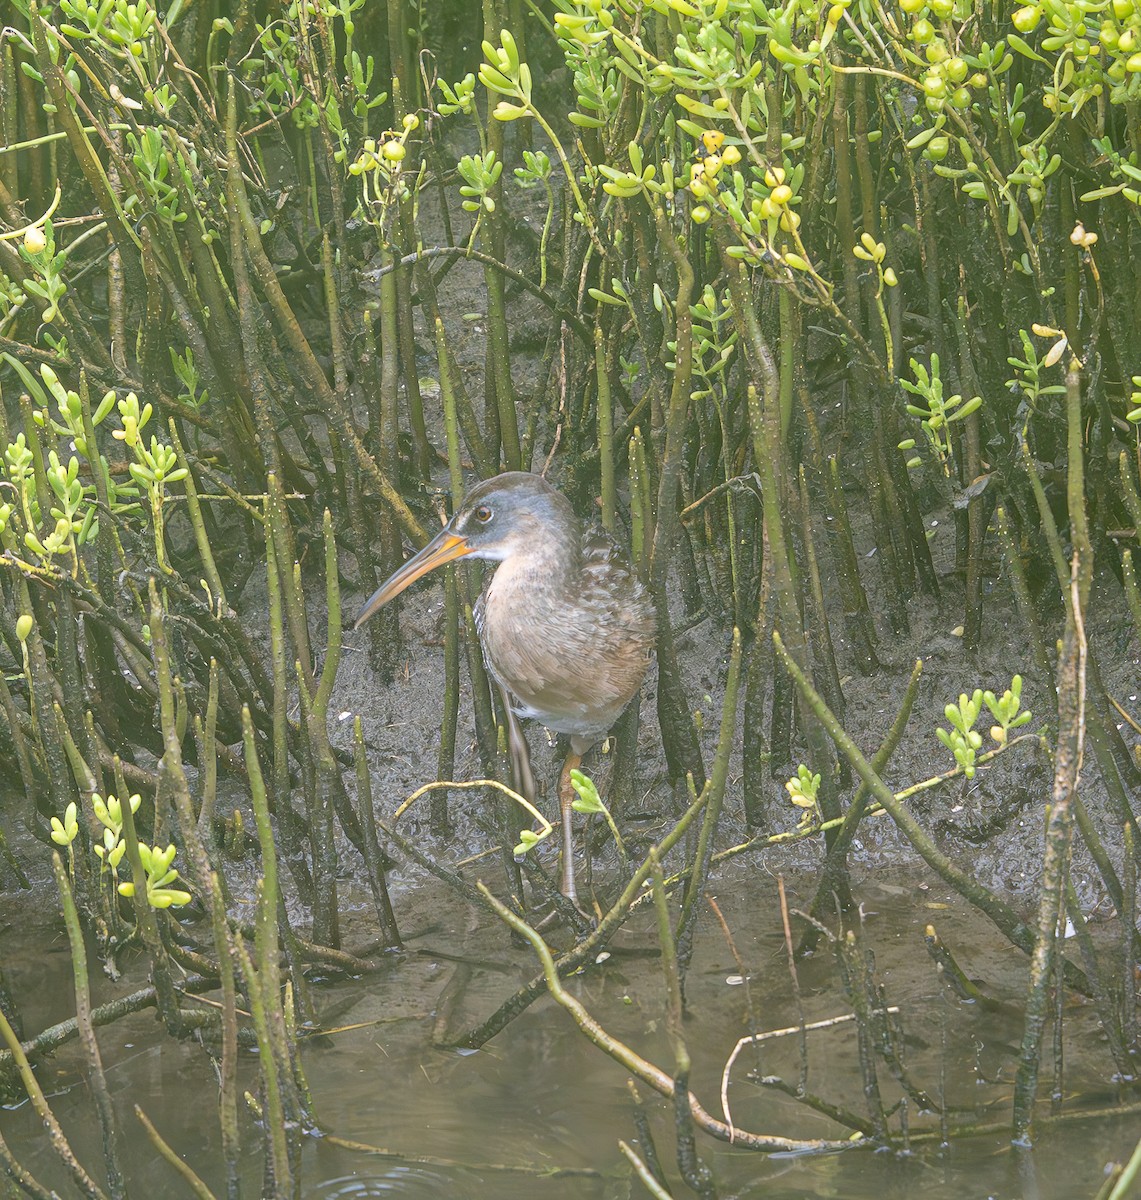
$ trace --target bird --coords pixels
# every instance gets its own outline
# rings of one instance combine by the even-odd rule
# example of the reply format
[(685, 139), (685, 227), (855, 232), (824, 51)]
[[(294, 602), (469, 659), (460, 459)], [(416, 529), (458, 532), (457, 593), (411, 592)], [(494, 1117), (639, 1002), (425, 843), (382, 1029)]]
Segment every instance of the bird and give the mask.
[(589, 748), (602, 739), (639, 691), (655, 650), (656, 618), (650, 595), (617, 542), (604, 529), (582, 522), (565, 496), (538, 474), (511, 470), (473, 486), (442, 530), (386, 580), (359, 609), (355, 629), (424, 574), (466, 556), (497, 563), (476, 605), (474, 617), (487, 668), (499, 688), (506, 713), (515, 787), (534, 804), (537, 791), (519, 718), (531, 718), (571, 739), (558, 784), (562, 826), (561, 892), (577, 906), (571, 815), (575, 793), (570, 777)]

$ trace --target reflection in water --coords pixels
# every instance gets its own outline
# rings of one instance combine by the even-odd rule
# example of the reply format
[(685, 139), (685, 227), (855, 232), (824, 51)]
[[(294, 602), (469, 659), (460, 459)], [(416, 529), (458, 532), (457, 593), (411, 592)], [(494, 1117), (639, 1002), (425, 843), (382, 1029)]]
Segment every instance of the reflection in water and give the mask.
[(374, 1173), (362, 1171), (360, 1176), (329, 1179), (307, 1193), (311, 1196), (323, 1200), (367, 1200), (367, 1198), (396, 1196), (407, 1197), (432, 1196), (447, 1197), (451, 1200), (473, 1200), (475, 1194), (459, 1183), (456, 1177), (422, 1167), (395, 1164), (384, 1170)]
[[(484, 1017), (535, 970), (530, 954), (489, 921), (472, 930), (470, 913), (426, 888), (402, 899), (408, 926), (432, 930), (367, 978), (321, 984), (313, 989), (330, 1031), (304, 1045), (303, 1059), (324, 1136), (306, 1140), (301, 1193), (308, 1198), (396, 1196), (427, 1200), (597, 1200), (641, 1194), (616, 1146), (636, 1137), (625, 1072), (584, 1039), (565, 1012), (545, 997), (477, 1054), (432, 1047), (436, 1004), (461, 958), (470, 963), (470, 980), (447, 1017), (453, 1034)], [(901, 1007), (900, 1067), (912, 1087), (906, 1113), (911, 1153), (849, 1152), (811, 1158), (766, 1157), (699, 1137), (698, 1149), (716, 1175), (720, 1197), (742, 1200), (831, 1196), (852, 1200), (994, 1196), (1059, 1200), (1094, 1196), (1106, 1161), (1127, 1158), (1138, 1135), (1135, 1116), (1112, 1113), (1111, 1070), (1090, 1005), (1072, 1004), (1065, 1013), (1067, 1119), (1044, 1130), (1032, 1155), (1016, 1160), (1007, 1138), (1027, 962), (977, 917), (903, 878), (889, 885), (881, 879), (858, 887), (866, 915), (862, 936), (886, 1003)], [(795, 1027), (798, 1017), (772, 884), (744, 874), (738, 883), (720, 878), (718, 900), (749, 976), (749, 988), (713, 922), (702, 930), (688, 982), (685, 1033), (693, 1065), (691, 1087), (708, 1110), (720, 1116), (721, 1070), (735, 1043), (750, 1031)], [(153, 1013), (141, 1013), (98, 1031), (104, 1061), (128, 1145), (125, 1168), (140, 1192), (171, 1176), (132, 1117), (136, 1102), (217, 1195), (224, 1195), (213, 1067), (202, 1046), (158, 1035)], [(569, 982), (576, 995), (608, 1031), (669, 1072), (672, 1064), (654, 928), (649, 918), (622, 933), (604, 965)], [(846, 1137), (834, 1120), (763, 1083), (776, 1075), (795, 1090), (802, 1077), (796, 1034), (742, 1052), (727, 1087), (734, 1122), (754, 1132), (809, 1138)], [(67, 1014), (71, 999), (68, 961), (51, 904), (17, 898), (27, 911), (3, 913), (0, 950), (15, 995), (45, 997), (40, 1009), (23, 1013), (30, 1033)], [(807, 1093), (867, 1120), (855, 1029), (849, 1024), (808, 1033)], [(39, 1067), (39, 1077), (80, 1158), (92, 1170), (101, 1162), (100, 1142), (78, 1050), (73, 1043)], [(24, 1166), (66, 1196), (69, 1186), (29, 1105), (0, 1113), (0, 1130)], [(806, 1023), (851, 1013), (831, 948), (799, 963), (800, 1006)], [(998, 1003), (990, 1008), (964, 1003), (946, 989), (923, 948), (923, 929), (932, 919), (965, 968)], [(671, 1106), (641, 1087), (660, 1158), (677, 1196), (688, 1194), (677, 1173)], [(950, 1126), (971, 1125), (984, 1132), (939, 1151), (939, 1116), (923, 1110), (916, 1096), (947, 1107)], [(259, 1194), (262, 1159), (253, 1149), (242, 1165), (247, 1195)], [(878, 1082), (889, 1111), (905, 1093), (881, 1061)], [(96, 1004), (139, 985), (98, 979)], [(1104, 1112), (1095, 1119), (1080, 1117), (1081, 1097)], [(251, 1114), (242, 1114), (249, 1145), (258, 1146)], [(244, 1086), (256, 1075), (251, 1051)], [(896, 1107), (891, 1128), (904, 1123)]]

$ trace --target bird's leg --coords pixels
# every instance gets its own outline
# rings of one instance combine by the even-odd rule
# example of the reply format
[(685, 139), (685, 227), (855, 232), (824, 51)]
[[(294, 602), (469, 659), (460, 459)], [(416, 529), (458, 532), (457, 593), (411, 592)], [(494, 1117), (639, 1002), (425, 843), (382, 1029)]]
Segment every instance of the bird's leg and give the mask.
[(571, 772), (579, 767), (583, 757), (572, 750), (566, 757), (560, 776), (559, 788), (562, 828), (562, 872), (560, 890), (578, 908), (577, 888), (575, 880), (572, 820), (572, 806), (576, 797), (576, 793), (571, 782)]

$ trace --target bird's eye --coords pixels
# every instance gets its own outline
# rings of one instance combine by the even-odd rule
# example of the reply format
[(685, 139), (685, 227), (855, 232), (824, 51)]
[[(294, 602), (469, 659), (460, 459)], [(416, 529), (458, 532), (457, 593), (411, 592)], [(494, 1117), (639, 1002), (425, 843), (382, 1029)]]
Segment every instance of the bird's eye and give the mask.
[(477, 521), (483, 524), (487, 523), (492, 519), (493, 513), (492, 509), (486, 505), (481, 505), (475, 509), (474, 514)]

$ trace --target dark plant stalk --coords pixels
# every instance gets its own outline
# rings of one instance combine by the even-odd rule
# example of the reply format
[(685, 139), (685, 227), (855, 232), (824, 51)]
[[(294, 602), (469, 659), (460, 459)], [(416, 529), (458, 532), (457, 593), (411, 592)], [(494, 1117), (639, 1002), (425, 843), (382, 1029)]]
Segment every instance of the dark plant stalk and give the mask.
[[(769, 555), (762, 516), (759, 526), (763, 542), (761, 570), (762, 575), (753, 627), (754, 640), (749, 650), (743, 711), (742, 781), (745, 818), (749, 828), (758, 828), (765, 824), (769, 805), (769, 776), (766, 767), (773, 762), (772, 749), (766, 733), (766, 702), (774, 676), (771, 643), (775, 607), (770, 584), (771, 576), (768, 566)], [(776, 704), (775, 687), (772, 704)]]
[[(639, 1150), (647, 1171), (664, 1191), (665, 1183), (665, 1176), (660, 1164), (646, 1108), (639, 1092), (633, 1080), (628, 1078), (627, 1085), (633, 1107), (633, 1119)], [(645, 1178), (640, 1173), (640, 1177), (646, 1182)]]
[[(986, 530), (986, 497), (973, 494), (967, 504), (967, 544), (966, 551), (964, 645), (973, 652), (978, 650), (983, 627), (982, 576), (984, 546)], [(967, 324), (968, 307), (965, 295), (960, 295), (954, 327), (959, 349), (959, 366), (965, 398), (981, 394), (981, 388), (975, 372), (971, 349), (971, 339)], [(967, 416), (964, 425), (964, 486), (969, 487), (982, 473), (980, 418), (978, 410)]]
[(480, 749), (481, 761), (485, 774), (494, 775), (498, 740), (496, 715), (473, 612), (474, 606), (472, 581), (469, 575), (465, 575), (458, 583), (463, 614), (464, 630), (464, 643), (472, 689), (472, 697), (477, 739)]
[(648, 575), (649, 551), (653, 538), (653, 522), (644, 441), (639, 428), (635, 427), (629, 441), (628, 454), (631, 496), (631, 554), (634, 565), (643, 579)]
[[(460, 693), (460, 676), (459, 591), (455, 568), (449, 568), (446, 573), (444, 583), (444, 653), (445, 680), (439, 751), (437, 759), (437, 779), (444, 780), (454, 778), (455, 751)], [(450, 831), (452, 823), (449, 815), (447, 792), (433, 792), (430, 804), (430, 824), (434, 835), (444, 836)]]
[(845, 992), (854, 1012), (857, 1032), (858, 1058), (863, 1084), (863, 1090), (873, 1131), (872, 1138), (878, 1145), (890, 1145), (891, 1141), (876, 1069), (874, 1027), (876, 1023), (876, 998), (872, 989), (866, 952), (860, 943), (855, 930), (849, 930), (835, 943)]
[(700, 900), (705, 890), (728, 777), (729, 763), (736, 735), (736, 719), (742, 652), (740, 631), (734, 628), (722, 710), (719, 739), (708, 787), (706, 809), (693, 858), (693, 868), (686, 888), (676, 935), (676, 958), (682, 995), (692, 955)]
[(308, 693), (306, 685), (298, 666), (297, 681), (304, 735), (301, 740), (304, 776), (304, 793), (313, 877), (312, 924), (314, 941), (335, 948), (340, 946), (339, 914), (337, 902), (336, 853), (333, 837), (334, 806), (327, 763), (322, 763), (323, 753), (321, 746), (323, 726)]
[(1019, 552), (1004, 508), (1000, 505), (996, 510), (996, 520), (1005, 562), (1009, 570), (1017, 608), (1027, 629), (1035, 663), (1043, 679), (1049, 681), (1050, 689), (1054, 691), (1054, 670), (1042, 631), (1037, 610), (1030, 593)]
[(441, 396), (446, 411), (449, 403), (453, 406), (477, 475), (481, 478), (488, 478), (495, 474), (497, 461), (484, 438), (481, 426), (476, 418), (459, 369), (447, 340), (445, 328), (440, 312), (430, 271), (425, 266), (418, 276), (422, 303), (433, 322), (436, 350), (440, 376)]
[[(506, 304), (503, 276), (491, 267), (485, 267), (485, 280), (488, 308), (488, 337), (487, 356), (489, 375), (486, 386), (495, 396), (498, 414), (498, 424), (503, 454), (504, 470), (519, 470), (524, 468), (521, 455), (517, 413), (511, 371)], [(502, 258), (502, 246), (497, 245), (494, 257)], [(491, 215), (493, 230), (499, 222), (495, 220), (498, 211)]]
[(1058, 528), (1028, 443), (1024, 434), (1021, 443), (1021, 456), (1031, 487), (1040, 520), (1040, 532), (1045, 537), (1060, 592), (1068, 606), (1070, 593), (1070, 569), (1066, 561)]
[[(820, 881), (809, 912), (812, 919), (821, 920), (826, 911), (834, 910), (838, 902), (835, 880), (835, 864), (844, 862), (869, 803), (869, 787), (861, 780), (840, 828), (830, 847), (820, 871)], [(876, 752), (870, 767), (876, 776), (881, 778), (903, 735), (910, 717), (922, 671), (922, 660), (916, 660), (899, 710), (887, 735)], [(799, 955), (812, 950), (818, 941), (819, 932), (813, 924), (808, 926), (798, 948)]]
[(358, 715), (354, 720), (354, 751), (356, 763), (357, 798), (365, 850), (365, 863), (369, 885), (377, 912), (383, 943), (386, 949), (403, 949), (386, 882), (383, 857), (377, 837), (370, 777), (365, 752), (361, 720)]
[(677, 290), (673, 301), (675, 346), (673, 380), (664, 422), (664, 447), (659, 463), (657, 500), (648, 575), (658, 623), (658, 714), (669, 771), (674, 780), (689, 774), (704, 784), (705, 766), (682, 683), (670, 620), (666, 580), (680, 526), (678, 495), (685, 428), (691, 405), (691, 394), (693, 332), (690, 306), (695, 280), (693, 269), (671, 232), (662, 209), (656, 206), (653, 213), (662, 243), (669, 250), (677, 273)]
[(105, 792), (102, 767), (104, 759), (108, 761), (113, 757), (96, 729), (94, 713), (91, 709), (86, 709), (84, 716), (84, 724), (87, 731), (88, 744), (94, 748), (95, 755), (90, 765), (95, 781), (95, 790), (101, 794)]
[(182, 1031), (180, 1012), (171, 974), (171, 965), (160, 936), (155, 913), (148, 901), (147, 876), (141, 862), (133, 813), (127, 796), (120, 796), (123, 834), (133, 887), (132, 902), (136, 920), (136, 926), (150, 959), (151, 977), (156, 989), (159, 1011), (169, 1033), (177, 1037)]
[(1131, 549), (1125, 548), (1122, 552), (1122, 564), (1123, 584), (1127, 602), (1133, 626), (1135, 637), (1141, 639), (1141, 588), (1139, 588)]
[(603, 526), (613, 535), (616, 531), (616, 501), (613, 416), (609, 374), (607, 368), (605, 345), (602, 327), (599, 323), (595, 328), (595, 374), (597, 390), (597, 423), (599, 450), (601, 502), (601, 519)]
[(326, 742), (328, 712), (340, 662), (342, 643), (342, 619), (336, 546), (333, 529), (333, 516), (327, 507), (324, 511), (322, 524), (326, 589), (326, 644), (324, 661), (313, 701), (314, 712), (326, 730)]
[(837, 576), (843, 607), (846, 632), (855, 656), (857, 668), (863, 675), (869, 675), (880, 669), (875, 647), (878, 639), (860, 574), (848, 510), (844, 495), (838, 460), (835, 455), (830, 455), (825, 476), (825, 491), (828, 508), (835, 525), (835, 540)]
[(88, 1067), (88, 1085), (91, 1090), (102, 1137), (104, 1163), (106, 1167), (108, 1189), (113, 1200), (122, 1200), (126, 1193), (120, 1162), (119, 1146), (120, 1134), (99, 1050), (91, 1020), (91, 1003), (86, 948), (68, 875), (59, 854), (55, 852), (51, 857), (70, 947), (76, 999), (76, 1023)]
[[(284, 1016), (281, 1010), (277, 926), (278, 894), (275, 852), (267, 802), (249, 709), (243, 709), (243, 742), (255, 821), (261, 853), (262, 877), (259, 881), (254, 954), (252, 960), (241, 938), (234, 941), (246, 987), (257, 1040), (265, 1092), (267, 1115), (265, 1130), (273, 1172), (274, 1196), (284, 1198), (291, 1194), (293, 1173), (288, 1133), (291, 1127), (296, 1132), (295, 1105), (286, 1102), (288, 1053), (284, 1048)], [(292, 1119), (287, 1127), (287, 1112)]]
[(420, 479), (426, 482), (430, 479), (434, 455), (433, 448), (428, 436), (417, 365), (412, 286), (412, 269), (406, 267), (397, 271), (397, 307), (404, 387), (414, 451), (412, 458), (414, 468)]
[[(59, 703), (53, 700), (53, 711), (56, 718), (59, 735), (75, 781), (80, 791), (88, 793), (98, 791), (94, 774), (72, 736), (68, 720)], [(82, 725), (87, 726), (85, 720)]]
[(196, 823), (199, 837), (207, 849), (208, 857), (218, 849), (216, 822), (217, 781), (217, 731), (218, 689), (219, 685), (217, 659), (211, 658), (210, 663), (205, 717), (196, 716), (195, 728), (200, 770), (199, 791), (201, 802)]
[(800, 347), (798, 313), (794, 312), (793, 299), (788, 288), (778, 288), (779, 350), (779, 369), (780, 387), (779, 402), (781, 443), (786, 444), (791, 431), (794, 400), (795, 371)]
[(874, 1124), (869, 1120), (848, 1109), (827, 1101), (816, 1093), (803, 1091), (798, 1086), (772, 1075), (765, 1075), (760, 1081), (764, 1088), (769, 1089), (794, 1099), (802, 1106), (826, 1117), (837, 1124), (869, 1139), (868, 1145), (874, 1144), (871, 1140), (875, 1134)]
[(288, 514), (284, 490), (280, 477), (271, 471), (267, 477), (266, 520), (274, 541), (274, 550), (279, 572), (280, 595), (287, 624), (306, 687), (312, 695), (316, 687), (314, 672), (314, 657), (311, 649), (303, 594), (299, 582), (295, 580), (294, 570), (297, 559), (292, 527)]
[[(303, 696), (302, 709), (308, 720), (308, 742), (314, 758), (315, 774), (314, 804), (310, 807), (310, 834), (314, 841), (314, 941), (338, 948), (340, 943), (337, 897), (337, 854), (333, 836), (333, 818), (340, 776), (329, 739), (329, 709), (341, 654), (341, 607), (336, 549), (331, 512), (326, 508), (323, 519), (323, 532), (327, 625), (325, 660), (311, 702), (307, 705)], [(352, 840), (359, 842), (353, 822), (348, 822), (346, 832)], [(323, 919), (318, 922), (318, 910), (323, 912)]]
[[(183, 447), (174, 418), (169, 418), (168, 426), (179, 463), (187, 472), (183, 484), (187, 505), (187, 512), (194, 534), (203, 569), (212, 594), (212, 603), (217, 604), (221, 612), (229, 608), (223, 584), (215, 561), (204, 521), (192, 467)], [(96, 478), (100, 479), (102, 475), (96, 470)]]
[(824, 693), (832, 709), (843, 719), (845, 707), (825, 603), (818, 560), (816, 554), (805, 468), (801, 462), (798, 473), (799, 493), (799, 514), (801, 518), (801, 542), (805, 558), (806, 575), (812, 602), (812, 617), (808, 633), (813, 662), (822, 673), (825, 681)]
[(227, 1200), (239, 1200), (240, 1192), (239, 1166), (241, 1149), (238, 1121), (237, 1062), (238, 1043), (237, 1002), (234, 960), (237, 956), (226, 915), (220, 877), (214, 872), (210, 892), (210, 911), (219, 967), (219, 981), (222, 994), (221, 1047), (221, 1061), (219, 1067), (219, 1115), (223, 1159), (225, 1164)]
[[(76, 793), (71, 780), (53, 706), (56, 684), (49, 666), (38, 622), (33, 627), (24, 644), (27, 654), (25, 662), (25, 680), (29, 695), (29, 708), (33, 721), (34, 736), (47, 769), (52, 811), (57, 807), (61, 811)], [(27, 615), (34, 612), (30, 590), (22, 574), (16, 581), (16, 610)], [(46, 803), (47, 797), (40, 796)]]
[(977, 1004), (984, 1009), (996, 1007), (995, 1003), (981, 991), (961, 967), (953, 954), (939, 936), (933, 924), (925, 926), (924, 941), (928, 953), (940, 973), (940, 979), (947, 984), (959, 998), (969, 1003)]
[(270, 653), (272, 670), (272, 787), (283, 848), (298, 892), (303, 902), (313, 905), (313, 880), (301, 846), (302, 823), (293, 810), (289, 763), (289, 719), (288, 655), (284, 632), (283, 587), (271, 528), (268, 520), (264, 526), (266, 557)]

